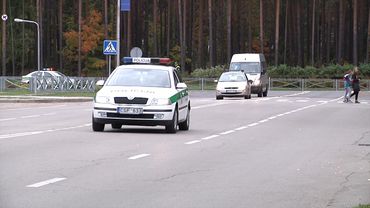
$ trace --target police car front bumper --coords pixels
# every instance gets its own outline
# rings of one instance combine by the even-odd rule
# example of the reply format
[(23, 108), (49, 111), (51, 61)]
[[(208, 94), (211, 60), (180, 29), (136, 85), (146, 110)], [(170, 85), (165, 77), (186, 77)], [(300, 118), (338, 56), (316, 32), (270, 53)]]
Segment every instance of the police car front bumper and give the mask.
[[(162, 106), (147, 106), (121, 105), (120, 106), (105, 104), (95, 104), (93, 112), (93, 116), (94, 122), (99, 123), (107, 124), (118, 123), (124, 125), (141, 125), (146, 126), (167, 125), (171, 123), (173, 119), (173, 117), (175, 106), (174, 104), (170, 105)], [(123, 112), (122, 108), (137, 109), (141, 109), (140, 112), (134, 112), (136, 113), (128, 112), (130, 113)]]

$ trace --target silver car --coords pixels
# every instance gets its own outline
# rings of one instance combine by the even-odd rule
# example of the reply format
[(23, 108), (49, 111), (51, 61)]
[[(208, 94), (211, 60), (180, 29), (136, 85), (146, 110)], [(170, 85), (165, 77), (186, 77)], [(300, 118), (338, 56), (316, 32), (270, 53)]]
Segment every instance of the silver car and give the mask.
[(247, 77), (243, 72), (239, 71), (234, 71), (236, 72), (224, 72), (220, 77), (217, 84), (216, 91), (216, 98), (217, 100), (222, 99), (225, 97), (243, 97), (246, 99), (250, 99), (251, 97), (251, 87), (250, 82)]

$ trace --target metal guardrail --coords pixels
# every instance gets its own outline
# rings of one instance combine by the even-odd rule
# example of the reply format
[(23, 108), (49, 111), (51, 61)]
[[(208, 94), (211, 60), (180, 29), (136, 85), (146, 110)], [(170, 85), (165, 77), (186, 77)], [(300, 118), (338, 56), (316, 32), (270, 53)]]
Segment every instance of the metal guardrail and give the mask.
[(0, 92), (12, 90), (23, 90), (33, 92), (35, 93), (40, 92), (56, 91), (65, 92), (75, 91), (76, 92), (91, 92), (95, 91), (96, 87), (96, 81), (103, 79), (107, 78), (89, 77), (72, 77), (62, 78), (60, 77), (56, 78), (50, 77), (44, 78), (46, 77), (40, 78), (31, 78), (26, 83), (22, 81), (22, 77), (16, 77), (2, 76), (0, 79)]
[[(107, 78), (95, 77), (69, 77), (66, 79), (44, 78), (40, 79), (31, 79), (29, 83), (21, 83), (22, 77), (17, 77), (0, 77), (0, 92), (12, 90), (20, 90), (29, 91), (34, 93), (41, 92), (52, 92), (56, 91), (63, 92), (94, 92), (96, 89), (96, 81)], [(279, 79), (271, 78), (269, 81), (269, 86), (270, 90), (327, 90), (339, 91), (344, 89), (344, 82), (340, 79)], [(184, 81), (188, 86), (190, 90), (214, 90), (217, 84), (213, 78), (185, 78)], [(361, 90), (370, 91), (370, 80), (360, 80)]]

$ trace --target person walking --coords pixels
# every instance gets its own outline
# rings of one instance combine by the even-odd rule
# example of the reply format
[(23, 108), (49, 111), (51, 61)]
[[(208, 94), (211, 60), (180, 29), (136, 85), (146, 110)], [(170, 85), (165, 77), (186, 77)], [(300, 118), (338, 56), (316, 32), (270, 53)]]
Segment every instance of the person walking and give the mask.
[(351, 90), (352, 78), (351, 79), (352, 74), (352, 70), (350, 70), (346, 73), (348, 74), (345, 74), (343, 80), (344, 78), (344, 90), (345, 88), (344, 101), (342, 101), (346, 103), (351, 102), (350, 99)]
[(360, 89), (360, 81), (358, 75), (359, 77), (359, 72), (358, 67), (355, 67), (352, 77), (352, 86), (353, 92), (350, 96), (350, 99), (354, 94), (355, 96), (355, 103), (359, 103), (357, 104), (361, 103), (358, 101), (358, 97)]

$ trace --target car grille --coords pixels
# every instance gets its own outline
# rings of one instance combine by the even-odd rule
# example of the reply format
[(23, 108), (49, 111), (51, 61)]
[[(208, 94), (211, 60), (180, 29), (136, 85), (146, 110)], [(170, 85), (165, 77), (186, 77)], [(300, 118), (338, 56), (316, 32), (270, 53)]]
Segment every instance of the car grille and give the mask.
[(114, 97), (114, 100), (116, 104), (146, 104), (148, 100), (148, 98), (136, 97), (133, 99), (131, 99), (131, 100), (126, 97)]
[(116, 118), (128, 118), (145, 119), (152, 119), (154, 118), (154, 114), (125, 114), (111, 113), (107, 113), (107, 117)]
[(225, 87), (225, 89), (238, 89), (238, 87)]

